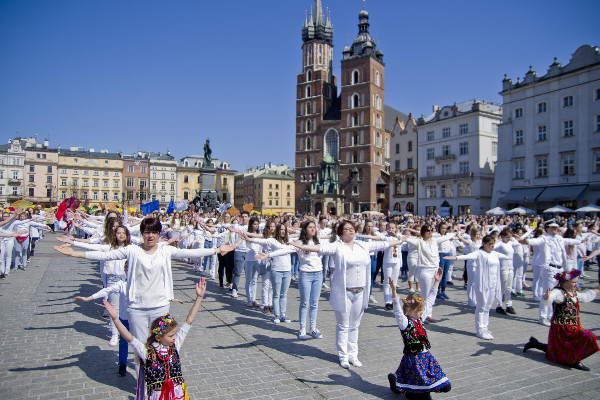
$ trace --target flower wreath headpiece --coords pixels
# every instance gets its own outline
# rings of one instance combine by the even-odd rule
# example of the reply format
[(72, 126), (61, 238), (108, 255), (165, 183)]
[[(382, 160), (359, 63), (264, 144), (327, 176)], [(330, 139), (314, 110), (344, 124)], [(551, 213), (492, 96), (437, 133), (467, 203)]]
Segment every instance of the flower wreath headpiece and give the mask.
[(158, 325), (159, 326), (155, 328), (151, 331), (156, 335), (160, 335), (165, 327), (168, 325), (172, 324), (175, 320), (174, 319), (170, 314), (171, 313), (167, 313), (159, 318)]
[(581, 271), (577, 269), (573, 269), (575, 270), (568, 271), (561, 273), (557, 273), (554, 278), (559, 281), (559, 283), (564, 281), (568, 281), (577, 277), (581, 275)]
[(422, 297), (417, 297), (419, 298), (409, 300), (406, 298), (402, 298), (402, 301), (407, 304), (411, 304), (424, 301)]

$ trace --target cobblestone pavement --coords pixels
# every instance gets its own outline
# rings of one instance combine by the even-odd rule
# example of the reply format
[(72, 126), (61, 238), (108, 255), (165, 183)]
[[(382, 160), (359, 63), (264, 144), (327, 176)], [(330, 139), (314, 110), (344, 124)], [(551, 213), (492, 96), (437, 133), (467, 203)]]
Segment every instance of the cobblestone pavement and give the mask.
[[(403, 349), (402, 341), (392, 313), (382, 309), (383, 297), (380, 285), (373, 290), (379, 304), (368, 309), (363, 318), (359, 336), (360, 357), (364, 367), (345, 370), (338, 366), (334, 339), (335, 319), (327, 300), (329, 293), (324, 290), (319, 306), (319, 327), (325, 338), (301, 341), (296, 337), (298, 326), (298, 289), (295, 281), (289, 291), (288, 314), (293, 320), (291, 324), (275, 325), (257, 309), (246, 309), (243, 295), (234, 301), (214, 281), (210, 280), (203, 306), (182, 348), (184, 375), (192, 399), (218, 398), (223, 399), (328, 399), (403, 398), (390, 392), (386, 375), (397, 368)], [(38, 245), (27, 271), (12, 271), (8, 280), (0, 281), (0, 342), (4, 351), (0, 365), (0, 399), (74, 399), (133, 398), (135, 384), (131, 359), (127, 378), (116, 375), (117, 350), (108, 346), (109, 333), (100, 303), (76, 303), (72, 300), (75, 295), (89, 296), (101, 287), (94, 262), (60, 256), (52, 250), (55, 234), (49, 234)], [(521, 348), (531, 335), (545, 340), (549, 329), (537, 323), (537, 305), (531, 300), (531, 291), (514, 302), (518, 316), (500, 316), (492, 310), (490, 326), (496, 340), (484, 341), (475, 337), (473, 309), (466, 306), (466, 294), (461, 280), (455, 280), (456, 285), (447, 289), (451, 300), (437, 301), (433, 315), (442, 321), (427, 326), (433, 353), (452, 383), (452, 392), (432, 395), (437, 399), (600, 399), (600, 353), (585, 360), (592, 372), (573, 370), (546, 362), (542, 352), (532, 350), (524, 355)], [(171, 310), (177, 320), (183, 321), (190, 306), (194, 283), (198, 278), (187, 264), (174, 262), (175, 296), (187, 302), (183, 305), (173, 303)], [(582, 325), (600, 335), (600, 306), (596, 300), (582, 306)], [(455, 276), (462, 273), (463, 262), (458, 261)], [(584, 288), (593, 286), (592, 278), (583, 282)], [(401, 293), (407, 293), (406, 284), (400, 284)], [(597, 265), (589, 273), (597, 277)]]

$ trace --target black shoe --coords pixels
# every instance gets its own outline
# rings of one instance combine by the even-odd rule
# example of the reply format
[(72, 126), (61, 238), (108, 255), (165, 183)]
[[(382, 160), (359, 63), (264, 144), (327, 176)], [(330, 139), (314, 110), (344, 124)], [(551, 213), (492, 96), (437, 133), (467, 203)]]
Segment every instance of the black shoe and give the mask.
[(499, 305), (496, 309), (496, 312), (502, 315), (507, 315), (507, 312), (501, 307)]
[(576, 364), (572, 364), (571, 367), (578, 370), (585, 371), (590, 371), (590, 368), (584, 365), (580, 362)]
[(5, 274), (1, 274), (0, 277), (0, 279), (6, 279), (6, 275)]
[(387, 310), (388, 311), (393, 310), (393, 304), (387, 303), (385, 305), (385, 310)]
[(532, 348), (537, 348), (538, 340), (533, 337), (530, 337), (529, 342), (525, 344), (525, 345), (523, 349), (524, 354), (528, 350)]
[(118, 371), (118, 375), (122, 377), (125, 377), (127, 374), (127, 368), (126, 364), (119, 364)]
[(516, 312), (512, 306), (510, 306), (506, 308), (506, 313), (514, 315), (516, 315)]
[(447, 280), (446, 285), (453, 286), (454, 286), (454, 285), (453, 281), (448, 281)]
[(390, 386), (391, 391), (395, 393), (400, 393), (400, 390), (397, 389), (397, 382), (395, 374), (391, 373), (389, 375), (388, 373), (388, 378)]

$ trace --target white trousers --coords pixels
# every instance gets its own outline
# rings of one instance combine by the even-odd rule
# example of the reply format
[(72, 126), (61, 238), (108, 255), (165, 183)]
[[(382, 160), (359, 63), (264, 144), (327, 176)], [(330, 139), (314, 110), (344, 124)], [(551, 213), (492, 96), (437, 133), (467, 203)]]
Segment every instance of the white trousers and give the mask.
[(3, 274), (8, 275), (10, 271), (10, 266), (11, 266), (14, 243), (13, 238), (8, 238), (8, 240), (1, 239), (0, 248), (0, 273)]
[(271, 269), (272, 268), (268, 267), (265, 274), (262, 275), (261, 301), (263, 307), (269, 306), (273, 306), (273, 289), (271, 279)]
[(503, 307), (511, 307), (512, 305), (511, 294), (514, 275), (514, 270), (512, 266), (507, 267), (502, 267), (500, 277), (501, 275), (501, 295), (502, 299), (500, 299), (501, 305)]
[(417, 268), (416, 261), (410, 258), (407, 259), (408, 269), (408, 275), (407, 280), (410, 282), (418, 282), (417, 273)]
[(540, 276), (542, 267), (541, 265), (532, 264), (533, 275), (532, 286), (532, 290), (534, 299), (541, 299), (542, 293)]
[(23, 241), (19, 242), (15, 237), (14, 240), (14, 251), (15, 267), (21, 267), (25, 268), (27, 263), (27, 253), (29, 245), (29, 237)]
[(428, 317), (432, 317), (433, 304), (430, 305), (426, 300), (435, 282), (435, 273), (437, 272), (437, 268), (428, 268), (418, 267), (418, 279), (420, 287), (420, 296), (424, 299), (425, 307), (421, 320), (424, 321)]
[(476, 305), (476, 297), (474, 285), (476, 277), (476, 270), (473, 261), (467, 261), (467, 267), (466, 265), (468, 277), (467, 290), (468, 303), (471, 307)]
[(392, 293), (388, 278), (391, 277), (397, 287), (397, 283), (401, 267), (401, 263), (383, 263), (384, 280), (383, 287), (384, 300), (386, 304), (392, 304)]
[(523, 283), (524, 279), (523, 278), (524, 272), (526, 265), (524, 261), (518, 259), (518, 262), (513, 262), (513, 273), (514, 277), (513, 278), (512, 291), (515, 293), (523, 293)]
[[(488, 291), (475, 290), (476, 303), (475, 318), (475, 325), (476, 333), (480, 334), (488, 330), (489, 322), (489, 312), (494, 304), (496, 296), (496, 287), (494, 284), (492, 288), (491, 286)], [(471, 280), (471, 274), (468, 279)]]
[(364, 311), (363, 300), (363, 296), (368, 295), (365, 291), (356, 294), (346, 290), (346, 308), (349, 312), (341, 312), (335, 311), (336, 323), (336, 341), (339, 358), (346, 361), (350, 358), (356, 358), (358, 354), (358, 347), (357, 343), (358, 337), (358, 329)]
[(557, 282), (554, 278), (555, 274), (561, 270), (557, 268), (540, 268), (540, 292), (539, 299), (540, 297), (539, 310), (539, 318), (546, 318), (549, 322), (552, 318), (553, 312), (552, 304), (550, 301), (547, 305), (542, 296), (546, 293), (547, 289), (551, 289), (556, 286)]

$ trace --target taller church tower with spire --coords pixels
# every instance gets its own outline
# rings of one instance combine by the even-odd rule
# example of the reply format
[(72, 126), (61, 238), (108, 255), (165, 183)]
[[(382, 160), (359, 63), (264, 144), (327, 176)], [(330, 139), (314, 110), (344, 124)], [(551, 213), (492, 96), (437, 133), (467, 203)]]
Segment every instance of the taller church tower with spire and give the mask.
[(344, 48), (341, 63), (341, 94), (337, 95), (337, 78), (332, 74), (333, 54), (333, 28), (329, 12), (323, 14), (321, 0), (315, 0), (314, 6), (306, 17), (302, 29), (302, 72), (297, 76), (296, 128), (296, 206), (299, 211), (314, 213), (347, 213), (387, 209), (387, 184), (389, 180), (389, 150), (390, 134), (385, 128), (384, 87), (384, 69), (383, 56), (369, 32), (369, 13), (363, 9), (359, 14), (358, 34), (352, 45)]

